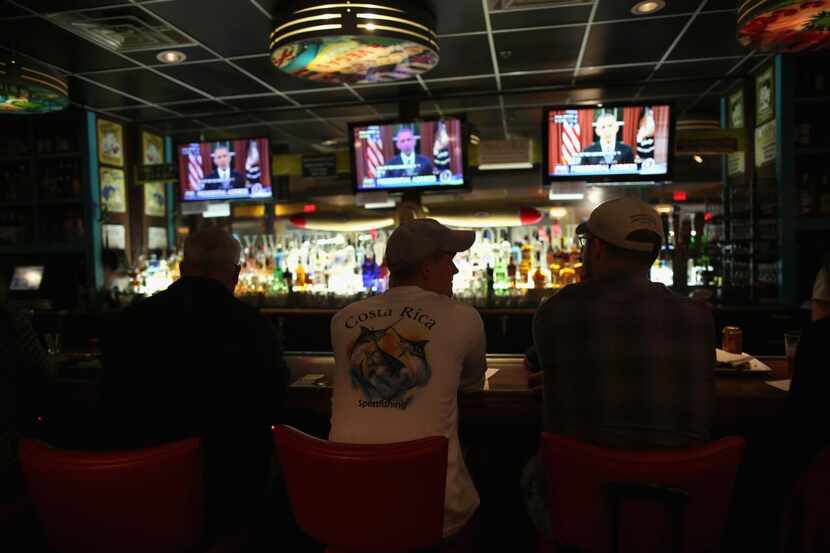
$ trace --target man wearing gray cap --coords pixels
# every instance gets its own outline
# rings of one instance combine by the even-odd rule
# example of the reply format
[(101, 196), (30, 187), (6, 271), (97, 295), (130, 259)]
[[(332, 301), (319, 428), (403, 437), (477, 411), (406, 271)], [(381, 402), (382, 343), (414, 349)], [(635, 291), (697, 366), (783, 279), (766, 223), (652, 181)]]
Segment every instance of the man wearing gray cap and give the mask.
[(335, 360), (334, 386), (330, 439), (337, 442), (360, 443), (389, 443), (442, 435), (449, 439), (445, 502), (444, 537), (455, 536), (468, 523), (479, 505), (479, 497), (465, 465), (458, 439), (457, 391), (480, 390), (484, 383), (486, 343), (482, 319), (475, 309), (452, 300), (452, 278), (458, 271), (453, 262), (455, 253), (469, 249), (475, 240), (475, 232), (452, 230), (431, 219), (417, 219), (403, 224), (394, 231), (387, 243), (385, 261), (390, 271), (390, 289), (384, 294), (355, 303), (337, 313), (330, 324)]
[[(650, 282), (648, 274), (664, 239), (661, 218), (652, 207), (636, 199), (623, 197), (600, 204), (576, 231), (582, 246), (585, 281), (565, 288), (538, 308), (533, 324), (533, 335), (544, 377), (544, 430), (601, 446), (628, 449), (692, 447), (708, 441), (714, 405), (714, 323), (707, 307), (669, 291), (664, 285)], [(532, 517), (539, 528), (549, 532), (549, 519), (540, 507), (543, 487), (531, 462), (523, 480)]]

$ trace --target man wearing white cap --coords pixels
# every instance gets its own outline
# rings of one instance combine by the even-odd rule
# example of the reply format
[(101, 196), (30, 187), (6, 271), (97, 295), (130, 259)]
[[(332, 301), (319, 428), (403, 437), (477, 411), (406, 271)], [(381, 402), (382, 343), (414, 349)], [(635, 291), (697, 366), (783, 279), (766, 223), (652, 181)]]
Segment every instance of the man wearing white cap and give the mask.
[(456, 535), (470, 520), (479, 505), (479, 497), (465, 465), (458, 439), (457, 391), (482, 390), (486, 368), (484, 324), (476, 309), (452, 300), (452, 278), (458, 271), (453, 262), (455, 253), (469, 249), (475, 240), (475, 232), (452, 230), (431, 219), (417, 219), (403, 224), (394, 231), (387, 243), (385, 261), (390, 271), (390, 288), (385, 294), (354, 303), (337, 313), (330, 324), (335, 360), (334, 386), (330, 439), (337, 442), (360, 443), (386, 443), (412, 440), (441, 434), (449, 439), (445, 502), (444, 537)]
[[(631, 449), (691, 447), (708, 441), (714, 405), (714, 325), (710, 311), (703, 305), (669, 291), (664, 285), (650, 282), (648, 273), (664, 239), (661, 218), (653, 208), (638, 200), (624, 196), (599, 205), (576, 231), (582, 243), (585, 282), (566, 287), (539, 308), (533, 322), (533, 335), (544, 377), (544, 430), (601, 446)], [(539, 528), (549, 531), (546, 516), (534, 507), (534, 491), (544, 490), (530, 465), (523, 480), (532, 517)]]

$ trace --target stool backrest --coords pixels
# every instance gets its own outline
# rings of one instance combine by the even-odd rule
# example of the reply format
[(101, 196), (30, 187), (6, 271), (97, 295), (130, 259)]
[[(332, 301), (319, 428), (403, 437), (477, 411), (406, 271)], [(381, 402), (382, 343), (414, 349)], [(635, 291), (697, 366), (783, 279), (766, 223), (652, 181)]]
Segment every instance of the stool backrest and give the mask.
[(337, 550), (364, 553), (391, 553), (416, 550), (438, 544), (442, 538), (448, 443), (446, 437), (431, 437), (408, 442), (381, 444), (350, 444), (330, 442), (309, 436), (293, 428), (280, 425), (273, 430), (277, 453), (282, 467), (295, 518), (303, 531), (316, 540)]
[(785, 507), (780, 537), (781, 553), (804, 553), (830, 550), (830, 446), (820, 452), (796, 482), (793, 492)]
[(727, 518), (736, 474), (746, 444), (742, 438), (728, 437), (697, 448), (638, 451), (613, 449), (595, 446), (567, 437), (543, 433), (542, 450), (553, 534), (557, 543), (591, 553), (614, 551), (672, 551), (688, 553), (717, 550)]
[(56, 449), (38, 441), (26, 439), (20, 443), (20, 461), (32, 500), (52, 548), (61, 553), (137, 553), (141, 552), (170, 553), (190, 550), (202, 539), (204, 527), (204, 490), (202, 453), (199, 438), (193, 438), (156, 447), (120, 452), (87, 452)]

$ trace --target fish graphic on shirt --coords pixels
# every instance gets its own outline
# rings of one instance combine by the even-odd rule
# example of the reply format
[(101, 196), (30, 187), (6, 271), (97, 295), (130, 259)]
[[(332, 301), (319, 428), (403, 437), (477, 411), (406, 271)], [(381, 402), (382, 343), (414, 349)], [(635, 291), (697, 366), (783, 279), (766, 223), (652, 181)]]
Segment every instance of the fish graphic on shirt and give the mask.
[(415, 388), (425, 386), (431, 378), (431, 368), (427, 359), (425, 347), (430, 341), (409, 339), (393, 328), (401, 321), (399, 320), (388, 327), (377, 329), (361, 326), (350, 353), (350, 374), (353, 385), (361, 389), (366, 399), (373, 400), (404, 400), (408, 403), (412, 399)]

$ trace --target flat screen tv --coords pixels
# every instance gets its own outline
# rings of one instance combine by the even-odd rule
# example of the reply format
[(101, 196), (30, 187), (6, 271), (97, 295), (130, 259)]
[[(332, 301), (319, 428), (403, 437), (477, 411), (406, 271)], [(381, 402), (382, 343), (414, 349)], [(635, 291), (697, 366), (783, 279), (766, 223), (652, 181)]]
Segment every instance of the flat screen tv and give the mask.
[(44, 272), (44, 266), (18, 266), (15, 267), (9, 289), (11, 291), (36, 291), (40, 289)]
[(544, 173), (548, 183), (566, 180), (580, 180), (589, 182), (628, 183), (660, 182), (670, 180), (673, 148), (673, 107), (665, 103), (639, 103), (595, 106), (566, 106), (545, 108), (543, 116), (544, 156)]
[(182, 144), (178, 145), (178, 156), (181, 198), (184, 201), (228, 200), (264, 200), (272, 197), (272, 187), (269, 143), (267, 138), (225, 140)]
[(445, 117), (440, 119), (350, 124), (349, 129), (353, 170), (354, 185), (356, 192), (379, 191), (429, 190), (443, 190), (464, 188), (468, 184), (465, 173), (466, 163), (466, 141), (464, 136), (462, 120), (457, 117)]

